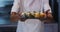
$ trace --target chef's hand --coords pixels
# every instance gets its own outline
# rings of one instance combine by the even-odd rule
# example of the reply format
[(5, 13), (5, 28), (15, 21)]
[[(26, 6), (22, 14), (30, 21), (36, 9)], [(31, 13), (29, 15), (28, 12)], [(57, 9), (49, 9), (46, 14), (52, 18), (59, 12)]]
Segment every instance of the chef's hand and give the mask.
[(19, 16), (18, 13), (14, 12), (12, 12), (10, 18), (10, 20), (14, 22), (15, 21), (19, 20)]
[(45, 11), (47, 19), (48, 18), (49, 19), (53, 19), (52, 12), (51, 14), (50, 10), (46, 10), (48, 11)]

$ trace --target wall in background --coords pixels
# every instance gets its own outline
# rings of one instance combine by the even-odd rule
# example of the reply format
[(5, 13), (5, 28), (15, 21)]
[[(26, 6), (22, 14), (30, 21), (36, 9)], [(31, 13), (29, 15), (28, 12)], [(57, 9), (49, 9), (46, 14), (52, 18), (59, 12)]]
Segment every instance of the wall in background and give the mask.
[(11, 8), (13, 3), (13, 0), (0, 0), (0, 24), (11, 24), (9, 19), (10, 15)]
[(3, 6), (9, 5), (13, 3), (13, 0), (0, 0), (0, 7), (5, 7)]
[(59, 32), (60, 32), (60, 5), (60, 0), (58, 0), (59, 8), (58, 15), (59, 13), (58, 18), (59, 16)]

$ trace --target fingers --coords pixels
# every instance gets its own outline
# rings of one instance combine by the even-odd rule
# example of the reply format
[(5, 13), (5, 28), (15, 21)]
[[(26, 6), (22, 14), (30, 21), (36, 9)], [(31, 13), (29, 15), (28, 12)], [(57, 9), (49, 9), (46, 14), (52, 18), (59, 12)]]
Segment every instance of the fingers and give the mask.
[(44, 13), (48, 14), (51, 13), (49, 8), (46, 12), (45, 10)]
[(48, 14), (47, 16), (49, 19), (53, 19), (53, 18), (52, 14)]
[(19, 15), (15, 12), (12, 12), (10, 18), (11, 21), (17, 21), (19, 19)]
[(12, 12), (11, 15), (12, 16), (18, 14), (16, 12)]
[(21, 16), (22, 12), (19, 12), (18, 15)]
[(53, 18), (52, 13), (51, 14), (50, 9), (49, 9), (46, 11), (43, 12), (45, 13), (47, 18)]

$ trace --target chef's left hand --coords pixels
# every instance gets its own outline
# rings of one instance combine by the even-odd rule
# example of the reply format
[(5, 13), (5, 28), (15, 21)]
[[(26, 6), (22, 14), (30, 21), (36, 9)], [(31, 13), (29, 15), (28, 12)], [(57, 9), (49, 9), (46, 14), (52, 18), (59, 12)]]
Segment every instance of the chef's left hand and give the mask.
[(46, 13), (46, 17), (49, 19), (53, 19), (52, 12), (51, 14), (50, 10), (48, 10), (44, 13)]

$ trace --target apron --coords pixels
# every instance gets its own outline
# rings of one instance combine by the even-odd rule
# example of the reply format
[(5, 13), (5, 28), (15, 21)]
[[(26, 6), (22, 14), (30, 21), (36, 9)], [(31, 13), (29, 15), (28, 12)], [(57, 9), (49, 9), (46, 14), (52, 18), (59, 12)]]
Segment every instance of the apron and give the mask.
[(36, 19), (28, 19), (24, 22), (21, 22), (19, 19), (18, 24), (16, 32), (44, 32), (44, 22), (43, 24), (40, 20)]

